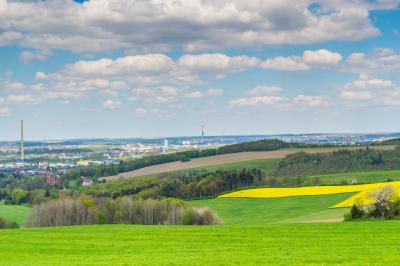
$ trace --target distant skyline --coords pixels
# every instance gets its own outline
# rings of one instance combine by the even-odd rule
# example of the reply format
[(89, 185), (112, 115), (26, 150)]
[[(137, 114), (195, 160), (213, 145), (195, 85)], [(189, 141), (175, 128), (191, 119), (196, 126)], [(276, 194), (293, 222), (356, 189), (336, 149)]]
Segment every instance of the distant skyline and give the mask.
[(0, 0), (0, 140), (19, 140), (20, 119), (24, 120), (26, 140), (54, 139), (192, 136), (201, 135), (201, 125), (204, 120), (205, 135), (248, 135), (259, 134), (400, 132), (400, 50), (400, 1), (379, 0), (375, 1), (243, 1), (158, 0), (22, 1)]

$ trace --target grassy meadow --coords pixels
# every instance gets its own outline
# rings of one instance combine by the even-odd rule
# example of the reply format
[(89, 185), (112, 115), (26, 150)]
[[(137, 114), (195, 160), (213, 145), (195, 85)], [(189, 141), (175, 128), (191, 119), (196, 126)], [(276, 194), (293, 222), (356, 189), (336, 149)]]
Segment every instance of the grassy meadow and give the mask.
[(10, 221), (14, 221), (18, 223), (20, 225), (24, 225), (29, 211), (30, 211), (30, 207), (19, 205), (10, 205), (0, 204), (0, 217)]
[(223, 220), (225, 225), (240, 225), (244, 226), (253, 225), (262, 225), (274, 223), (284, 223), (293, 221), (300, 222), (305, 222), (318, 221), (326, 219), (333, 219), (342, 220), (344, 212), (348, 211), (347, 207), (336, 210), (328, 208), (350, 197), (354, 193), (345, 193), (343, 194), (317, 196), (306, 196), (279, 198), (262, 199), (240, 198), (220, 198), (192, 201), (192, 204), (208, 206), (215, 210)]
[(200, 169), (205, 169), (208, 171), (212, 172), (218, 170), (228, 170), (246, 168), (257, 168), (261, 170), (266, 174), (270, 173), (276, 168), (279, 163), (281, 159), (260, 159), (258, 160), (252, 160), (234, 163), (218, 165), (205, 167), (203, 168), (197, 168)]
[(257, 226), (149, 226), (127, 225), (106, 225), (26, 229), (7, 229), (0, 232), (0, 265), (88, 265), (92, 264), (109, 265), (265, 265), (269, 264), (280, 265), (399, 265), (400, 222), (384, 221), (386, 222), (360, 222), (305, 224), (269, 224)]
[(345, 181), (350, 184), (351, 184), (354, 179), (358, 183), (373, 183), (384, 182), (390, 180), (395, 181), (400, 180), (400, 170), (392, 170), (390, 171), (380, 171), (362, 172), (346, 173), (334, 174), (324, 175), (312, 176), (309, 178), (320, 178), (321, 184), (326, 185), (332, 184), (336, 183), (337, 184), (343, 181)]

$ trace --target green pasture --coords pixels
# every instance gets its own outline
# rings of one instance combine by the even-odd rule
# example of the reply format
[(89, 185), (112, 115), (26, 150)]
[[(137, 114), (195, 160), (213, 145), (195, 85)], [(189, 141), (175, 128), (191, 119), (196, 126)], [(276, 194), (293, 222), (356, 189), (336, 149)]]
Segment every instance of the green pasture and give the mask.
[(155, 226), (121, 225), (109, 225), (26, 229), (12, 229), (2, 230), (0, 236), (0, 265), (170, 265), (400, 265), (400, 222), (385, 221), (387, 222), (357, 222), (306, 224), (271, 224), (255, 226)]
[(389, 180), (394, 181), (400, 180), (400, 170), (392, 170), (390, 171), (376, 171), (364, 172), (344, 173), (324, 175), (312, 176), (309, 178), (319, 178), (322, 184), (328, 185), (329, 184), (338, 184), (343, 181), (345, 181), (350, 184), (355, 180), (358, 183), (375, 183), (384, 182)]
[(225, 225), (240, 225), (244, 226), (253, 225), (262, 225), (274, 223), (299, 222), (307, 222), (316, 220), (333, 219), (342, 219), (344, 212), (348, 211), (346, 208), (342, 209), (330, 209), (328, 208), (344, 200), (352, 195), (352, 193), (339, 194), (316, 196), (305, 196), (281, 198), (261, 199), (239, 198), (221, 198), (193, 201), (189, 203), (196, 205), (208, 206), (215, 210), (223, 220)]
[(19, 205), (10, 205), (0, 204), (0, 217), (10, 221), (14, 221), (18, 223), (20, 225), (24, 225), (29, 211), (30, 211), (30, 207)]
[[(246, 168), (258, 168), (264, 172), (265, 174), (269, 174), (271, 172), (276, 168), (279, 163), (281, 159), (261, 159), (257, 160), (252, 160), (226, 164), (216, 165), (201, 168), (197, 168), (198, 171), (200, 169), (204, 169), (211, 172), (218, 170), (228, 170)], [(192, 170), (196, 170), (196, 169), (190, 169)], [(183, 171), (187, 171), (189, 170), (185, 170)]]

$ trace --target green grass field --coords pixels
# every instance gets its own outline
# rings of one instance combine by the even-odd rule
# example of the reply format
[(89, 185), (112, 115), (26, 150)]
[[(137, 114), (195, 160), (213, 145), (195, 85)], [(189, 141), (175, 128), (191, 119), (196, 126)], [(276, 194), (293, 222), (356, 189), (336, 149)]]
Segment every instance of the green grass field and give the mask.
[[(211, 206), (224, 220), (224, 224), (217, 226), (174, 226), (104, 225), (46, 228), (3, 229), (0, 233), (0, 265), (162, 265), (333, 265), (398, 265), (400, 261), (400, 221), (392, 221), (319, 223), (324, 220), (341, 218), (348, 209), (327, 209), (352, 194), (348, 193), (332, 195), (294, 197), (271, 199), (240, 199), (218, 198), (191, 202), (191, 204)], [(10, 210), (16, 210), (15, 206), (11, 206)]]
[(218, 170), (227, 170), (245, 168), (258, 168), (262, 170), (265, 174), (269, 174), (271, 172), (276, 168), (279, 163), (281, 159), (261, 159), (259, 160), (253, 160), (234, 163), (211, 166), (210, 166), (198, 169), (205, 169), (210, 172)]
[(350, 184), (355, 180), (359, 183), (377, 183), (386, 181), (389, 179), (395, 181), (400, 179), (400, 170), (394, 170), (390, 171), (377, 171), (365, 172), (345, 173), (313, 176), (309, 178), (320, 178), (322, 184), (330, 184), (339, 183), (343, 180)]
[[(266, 175), (272, 172), (280, 162), (280, 159), (261, 159), (259, 160), (252, 160), (235, 163), (210, 166), (200, 168), (196, 168), (185, 170), (174, 171), (168, 172), (169, 174), (176, 173), (194, 171), (198, 170), (199, 171), (205, 170), (211, 172), (219, 170), (228, 170), (246, 168), (258, 168), (262, 170)], [(156, 178), (162, 174), (159, 173), (157, 174), (153, 174), (136, 177), (131, 177), (124, 179), (129, 181), (136, 180), (150, 180)]]
[(344, 213), (349, 210), (345, 208), (341, 209), (327, 209), (352, 195), (352, 193), (341, 194), (318, 196), (307, 196), (282, 198), (264, 199), (232, 198), (219, 198), (204, 200), (192, 201), (191, 204), (198, 205), (208, 206), (215, 210), (224, 221), (224, 225), (262, 225), (274, 223), (297, 222), (303, 222), (316, 221), (328, 219), (342, 219)]
[(0, 204), (0, 217), (10, 221), (14, 221), (18, 223), (20, 225), (24, 225), (29, 211), (30, 211), (30, 208), (25, 206), (17, 205), (10, 205)]
[(2, 230), (0, 236), (0, 265), (7, 265), (182, 265), (324, 265), (400, 265), (400, 222), (386, 222), (361, 222), (306, 224), (287, 224), (256, 226), (154, 226), (108, 225), (30, 229)]

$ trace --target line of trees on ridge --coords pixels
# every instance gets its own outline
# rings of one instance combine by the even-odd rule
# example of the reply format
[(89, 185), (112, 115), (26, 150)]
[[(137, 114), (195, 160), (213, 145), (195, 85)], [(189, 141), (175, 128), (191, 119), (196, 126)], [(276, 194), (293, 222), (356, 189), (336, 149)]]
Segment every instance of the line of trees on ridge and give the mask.
[(192, 199), (207, 198), (213, 197), (223, 192), (230, 191), (245, 187), (253, 186), (258, 183), (264, 178), (264, 174), (260, 169), (254, 168), (242, 168), (244, 169), (224, 170), (218, 170), (214, 172), (188, 172), (166, 173), (154, 178), (141, 180), (139, 179), (131, 179), (119, 180), (96, 185), (92, 187), (82, 188), (81, 190), (83, 193), (97, 197), (111, 197), (115, 198), (128, 195), (136, 195), (141, 198), (150, 198), (171, 197), (188, 200)]

